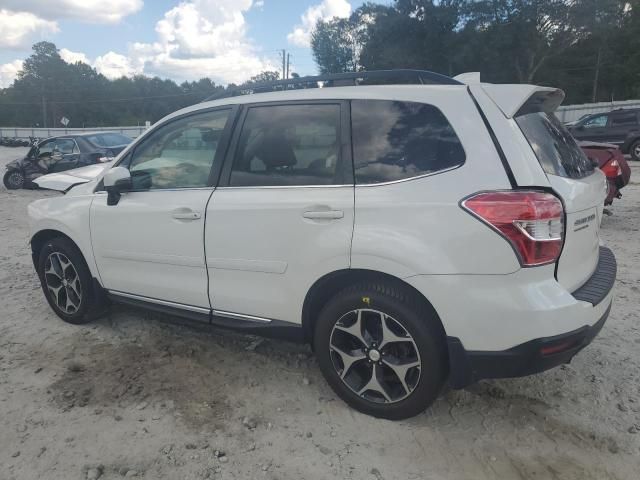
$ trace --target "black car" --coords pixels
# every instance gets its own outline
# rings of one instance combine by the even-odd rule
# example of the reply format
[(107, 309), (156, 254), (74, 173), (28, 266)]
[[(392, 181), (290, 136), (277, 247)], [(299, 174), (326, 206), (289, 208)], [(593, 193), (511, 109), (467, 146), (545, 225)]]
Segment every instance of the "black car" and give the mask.
[(24, 158), (15, 160), (7, 164), (7, 171), (4, 176), (4, 184), (9, 189), (17, 189), (25, 187), (31, 187), (34, 179), (45, 174), (63, 171), (93, 164), (112, 160), (119, 153), (133, 140), (119, 133), (109, 132), (97, 132), (62, 136), (49, 138), (32, 147)]
[(634, 160), (640, 160), (640, 109), (619, 109), (606, 113), (600, 113), (588, 115), (582, 118), (573, 125), (568, 127), (575, 138), (582, 141), (590, 141), (617, 145), (624, 154), (630, 154)]

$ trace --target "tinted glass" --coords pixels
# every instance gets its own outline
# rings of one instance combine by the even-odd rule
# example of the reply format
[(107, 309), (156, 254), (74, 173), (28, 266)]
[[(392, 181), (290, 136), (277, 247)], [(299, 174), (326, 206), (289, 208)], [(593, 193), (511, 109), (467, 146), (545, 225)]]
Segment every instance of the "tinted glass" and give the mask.
[(230, 111), (218, 111), (201, 113), (173, 121), (155, 131), (136, 148), (129, 165), (134, 185), (144, 185), (148, 188), (156, 189), (200, 187), (208, 186), (209, 177), (219, 142)]
[(613, 126), (618, 126), (633, 125), (637, 124), (637, 117), (635, 113), (627, 113), (623, 114), (618, 114), (612, 115), (611, 122)]
[(590, 128), (605, 127), (607, 123), (608, 116), (606, 115), (602, 115), (594, 117), (593, 117), (585, 121), (582, 125), (586, 128)]
[(90, 135), (86, 138), (92, 143), (97, 146), (105, 147), (109, 147), (125, 145), (129, 144), (132, 140), (132, 139), (124, 135), (117, 133), (107, 133), (103, 134)]
[(38, 156), (42, 156), (44, 154), (49, 154), (53, 152), (55, 147), (55, 140), (50, 140), (43, 142), (38, 145)]
[(242, 128), (229, 185), (236, 186), (291, 186), (340, 184), (344, 182), (340, 167), (340, 106), (336, 104), (326, 105), (288, 105), (251, 107), (248, 112)]
[(546, 113), (540, 112), (518, 116), (515, 120), (526, 137), (545, 172), (552, 174), (570, 178), (580, 178), (592, 174), (594, 167), (561, 122), (557, 119), (553, 113)]
[(354, 100), (351, 107), (353, 148), (356, 184), (381, 183), (409, 178), (439, 171), (462, 165), (465, 160), (464, 150), (453, 128), (441, 112), (436, 107), (422, 103), (373, 100)]
[(70, 139), (57, 139), (56, 142), (56, 150), (63, 154), (69, 154), (76, 153), (76, 145), (74, 140)]

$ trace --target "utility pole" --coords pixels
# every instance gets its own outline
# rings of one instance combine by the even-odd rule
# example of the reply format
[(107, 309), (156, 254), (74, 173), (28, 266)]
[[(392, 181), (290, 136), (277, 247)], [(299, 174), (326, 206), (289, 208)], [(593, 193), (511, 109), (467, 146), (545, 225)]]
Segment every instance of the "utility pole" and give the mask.
[(47, 127), (47, 119), (46, 104), (46, 100), (44, 90), (44, 82), (41, 86), (42, 107), (42, 118), (43, 124), (42, 122), (42, 127), (45, 128)]
[(282, 77), (284, 80), (286, 73), (286, 50), (284, 49), (283, 48), (281, 53), (282, 55)]
[(289, 79), (290, 71), (290, 53), (287, 53), (286, 70), (286, 75), (285, 79)]

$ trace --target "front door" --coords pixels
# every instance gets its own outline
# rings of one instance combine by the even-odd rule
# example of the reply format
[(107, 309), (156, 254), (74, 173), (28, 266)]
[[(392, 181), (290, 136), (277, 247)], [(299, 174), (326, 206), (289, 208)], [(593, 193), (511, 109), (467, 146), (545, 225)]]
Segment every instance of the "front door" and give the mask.
[(91, 232), (95, 258), (102, 283), (106, 289), (123, 294), (139, 296), (154, 301), (173, 302), (179, 307), (209, 309), (207, 270), (205, 266), (203, 238), (206, 206), (215, 185), (216, 168), (220, 166), (228, 133), (228, 121), (232, 110), (228, 108), (201, 112), (173, 120), (158, 128), (135, 147), (133, 153), (124, 158), (120, 165), (128, 167), (131, 173), (134, 191), (124, 193), (117, 205), (107, 206), (107, 194), (97, 193), (91, 207)]
[(354, 209), (354, 192), (347, 116), (344, 102), (335, 101), (325, 103), (253, 105), (248, 107), (239, 123), (241, 127), (234, 135), (234, 147), (225, 166), (220, 186), (214, 193), (208, 206), (205, 237), (206, 257), (210, 280), (210, 295), (214, 314), (241, 320), (278, 320), (300, 323), (302, 306), (305, 296), (315, 280), (332, 271), (349, 268)]
[(55, 140), (55, 146), (53, 154), (53, 161), (50, 170), (52, 172), (59, 172), (77, 168), (80, 156), (80, 152), (75, 140), (70, 138), (59, 138)]

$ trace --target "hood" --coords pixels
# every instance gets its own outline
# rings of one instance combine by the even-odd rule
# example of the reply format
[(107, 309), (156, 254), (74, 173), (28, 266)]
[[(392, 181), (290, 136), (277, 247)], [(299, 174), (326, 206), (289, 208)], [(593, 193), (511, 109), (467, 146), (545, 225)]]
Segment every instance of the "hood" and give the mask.
[(86, 183), (94, 179), (107, 169), (111, 167), (112, 162), (104, 162), (106, 163), (95, 164), (58, 173), (52, 173), (38, 177), (33, 182), (41, 188), (66, 192), (74, 186)]

